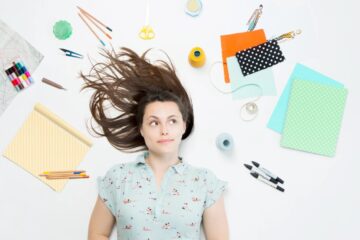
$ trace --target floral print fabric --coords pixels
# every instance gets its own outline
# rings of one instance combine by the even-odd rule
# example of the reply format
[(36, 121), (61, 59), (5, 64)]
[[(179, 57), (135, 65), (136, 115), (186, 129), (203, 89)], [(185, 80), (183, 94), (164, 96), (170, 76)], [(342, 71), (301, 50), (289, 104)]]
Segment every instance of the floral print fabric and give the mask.
[(105, 177), (98, 180), (99, 195), (116, 218), (117, 232), (117, 240), (148, 240), (175, 239), (196, 240), (200, 239), (200, 227), (204, 210), (212, 205), (220, 198), (226, 187), (227, 183), (220, 180), (209, 170), (202, 168), (196, 168), (182, 161), (168, 169), (161, 182), (161, 187), (157, 186), (151, 167), (145, 163), (147, 151), (134, 161), (129, 163), (116, 165), (109, 170)]

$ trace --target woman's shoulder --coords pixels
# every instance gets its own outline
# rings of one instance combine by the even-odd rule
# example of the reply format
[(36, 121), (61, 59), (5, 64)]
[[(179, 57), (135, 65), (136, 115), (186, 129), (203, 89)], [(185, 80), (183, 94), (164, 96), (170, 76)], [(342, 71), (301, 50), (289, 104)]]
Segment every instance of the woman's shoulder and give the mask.
[(122, 163), (118, 163), (109, 168), (106, 173), (106, 176), (117, 176), (125, 174), (127, 172), (135, 167), (136, 163), (136, 161), (129, 161), (131, 162)]
[(117, 176), (122, 175), (129, 172), (133, 170), (146, 161), (144, 159), (146, 153), (141, 153), (132, 160), (124, 163), (118, 163), (109, 168), (105, 175), (112, 176)]

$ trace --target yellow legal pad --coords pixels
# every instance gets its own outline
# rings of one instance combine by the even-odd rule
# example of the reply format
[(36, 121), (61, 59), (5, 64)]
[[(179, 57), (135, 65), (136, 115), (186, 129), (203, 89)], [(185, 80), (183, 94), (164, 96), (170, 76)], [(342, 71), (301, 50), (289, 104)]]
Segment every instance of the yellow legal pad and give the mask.
[(68, 180), (67, 179), (55, 180), (48, 180), (37, 175), (45, 171), (50, 171), (73, 170), (78, 166), (92, 145), (91, 141), (78, 131), (72, 127), (49, 110), (39, 103), (37, 103), (25, 122), (12, 141), (7, 147), (3, 155), (5, 157), (17, 164), (37, 178), (48, 185), (56, 191), (61, 191), (64, 187)]

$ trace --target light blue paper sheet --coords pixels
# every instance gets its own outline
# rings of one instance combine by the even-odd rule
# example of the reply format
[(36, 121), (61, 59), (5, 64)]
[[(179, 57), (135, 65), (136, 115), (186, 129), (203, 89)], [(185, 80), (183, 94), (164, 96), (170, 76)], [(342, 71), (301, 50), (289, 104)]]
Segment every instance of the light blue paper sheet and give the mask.
[[(262, 91), (262, 95), (269, 96), (276, 96), (276, 90), (274, 82), (274, 77), (271, 68), (265, 69), (255, 73), (248, 75), (245, 78), (242, 73), (238, 62), (235, 56), (227, 58), (227, 63), (230, 81), (232, 91), (240, 86), (240, 88), (232, 94), (233, 99), (235, 100), (259, 96)], [(261, 91), (258, 87), (254, 86), (256, 84), (261, 87)], [(251, 83), (252, 85), (247, 85)]]

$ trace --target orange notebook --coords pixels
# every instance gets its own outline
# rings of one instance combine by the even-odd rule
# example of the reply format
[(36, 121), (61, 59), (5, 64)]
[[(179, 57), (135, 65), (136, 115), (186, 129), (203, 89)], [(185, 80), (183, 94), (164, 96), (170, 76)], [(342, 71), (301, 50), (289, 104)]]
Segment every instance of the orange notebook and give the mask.
[(236, 52), (250, 48), (266, 42), (266, 37), (264, 32), (265, 31), (261, 29), (259, 30), (254, 30), (254, 31), (238, 33), (225, 35), (221, 35), (222, 60), (223, 61), (224, 75), (225, 83), (229, 83), (230, 81), (226, 61), (227, 57), (230, 57), (235, 56)]

